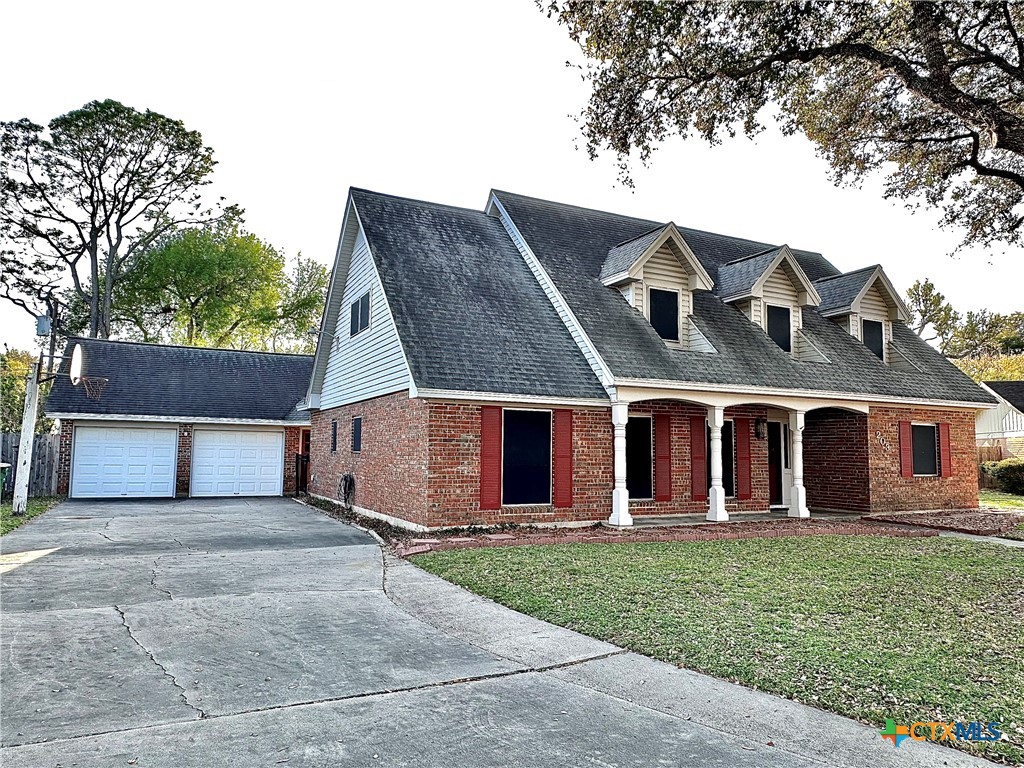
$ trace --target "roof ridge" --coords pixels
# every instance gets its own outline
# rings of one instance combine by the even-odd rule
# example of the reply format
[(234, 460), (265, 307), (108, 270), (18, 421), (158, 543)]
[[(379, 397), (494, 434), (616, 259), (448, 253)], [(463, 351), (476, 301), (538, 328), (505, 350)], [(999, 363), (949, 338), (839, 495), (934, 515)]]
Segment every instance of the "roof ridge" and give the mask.
[[(649, 223), (655, 223), (654, 220), (638, 217), (597, 208), (576, 205), (514, 192), (492, 188), (491, 193), (497, 195), (508, 195), (546, 204), (606, 215), (638, 222)], [(678, 224), (673, 222), (685, 238), (686, 231), (699, 234), (759, 245), (767, 245), (763, 240), (756, 240), (745, 237), (740, 237)], [(812, 254), (824, 258), (822, 252), (790, 247), (795, 253)]]
[(746, 260), (765, 255), (774, 251), (778, 251), (787, 246), (784, 244), (782, 245), (772, 246), (761, 251), (741, 257), (725, 263), (720, 266), (722, 267), (732, 265)]
[(843, 277), (851, 276), (869, 270), (873, 271), (882, 265), (879, 264), (869, 266), (846, 272), (842, 272), (836, 275), (827, 276), (814, 281), (816, 283), (823, 282)]
[(621, 246), (634, 242), (654, 232), (662, 230), (668, 227), (672, 222), (668, 222), (654, 227), (647, 231), (635, 237), (624, 240), (612, 246), (609, 250), (610, 251)]
[(449, 210), (471, 213), (482, 216), (487, 216), (486, 212), (482, 210), (463, 206), (456, 206), (448, 204), (422, 200), (410, 197), (378, 192), (364, 188), (354, 187), (350, 187), (349, 193), (362, 193), (388, 199)]
[(269, 355), (283, 357), (295, 357), (312, 359), (313, 355), (301, 353), (287, 352), (278, 352), (258, 350), (244, 350), (215, 347), (202, 347), (179, 344), (168, 344), (117, 339), (102, 339), (94, 337), (80, 336), (68, 336), (69, 341), (83, 341), (89, 343), (107, 343), (121, 345), (128, 345), (191, 350), (203, 352), (224, 352), (231, 353)]

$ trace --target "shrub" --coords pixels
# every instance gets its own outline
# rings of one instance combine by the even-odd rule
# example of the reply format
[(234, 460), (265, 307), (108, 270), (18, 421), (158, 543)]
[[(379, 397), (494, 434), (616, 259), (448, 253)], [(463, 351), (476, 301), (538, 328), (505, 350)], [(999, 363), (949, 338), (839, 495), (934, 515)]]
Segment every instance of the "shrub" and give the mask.
[(1012, 458), (997, 462), (986, 462), (984, 468), (985, 472), (995, 478), (1002, 491), (1013, 494), (1024, 495), (1024, 458)]

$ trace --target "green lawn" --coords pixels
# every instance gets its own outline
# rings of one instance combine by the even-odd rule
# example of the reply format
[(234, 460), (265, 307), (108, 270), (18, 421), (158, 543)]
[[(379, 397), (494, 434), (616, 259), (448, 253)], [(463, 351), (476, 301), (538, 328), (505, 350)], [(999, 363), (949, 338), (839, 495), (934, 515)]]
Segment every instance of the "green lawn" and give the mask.
[(993, 490), (988, 490), (984, 489), (979, 491), (979, 504), (984, 507), (991, 507), (1005, 509), (1017, 509), (1024, 510), (1024, 496), (1016, 495)]
[(44, 497), (46, 498), (29, 498), (28, 503), (28, 508), (24, 516), (14, 517), (12, 513), (12, 502), (10, 498), (5, 498), (0, 504), (0, 536), (4, 535), (54, 506), (60, 500), (56, 498)]
[(915, 720), (999, 720), (1010, 741), (974, 747), (981, 754), (1024, 765), (1024, 550), (946, 538), (905, 539), (848, 535), (667, 544), (569, 545), (456, 550), (414, 557), (417, 565), (509, 607), (656, 658), (787, 697), (883, 727), (886, 717), (908, 725)]

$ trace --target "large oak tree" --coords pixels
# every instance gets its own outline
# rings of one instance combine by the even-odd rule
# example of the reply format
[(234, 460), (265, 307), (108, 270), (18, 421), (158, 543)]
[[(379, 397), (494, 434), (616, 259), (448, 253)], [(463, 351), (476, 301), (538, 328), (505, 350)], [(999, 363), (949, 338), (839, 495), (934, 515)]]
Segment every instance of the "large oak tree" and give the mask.
[(45, 128), (26, 119), (0, 123), (0, 279), (3, 296), (32, 311), (58, 299), (57, 287), (70, 283), (77, 298), (89, 308), (89, 335), (106, 338), (111, 332), (112, 302), (116, 284), (132, 272), (139, 255), (177, 226), (209, 219), (213, 212), (202, 205), (200, 192), (214, 166), (212, 152), (198, 132), (187, 130), (181, 122), (147, 110), (143, 113), (112, 100), (93, 102), (52, 120)]
[(828, 160), (838, 181), (856, 181), (876, 169), (886, 174), (886, 196), (914, 203), (922, 200), (944, 211), (943, 222), (965, 228), (965, 243), (1020, 242), (1024, 188), (1024, 6), (1014, 3), (854, 2), (589, 2), (581, 0), (537, 0), (569, 30), (589, 59), (583, 73), (593, 88), (582, 127), (592, 155), (605, 148), (616, 153), (627, 182), (629, 157), (634, 150), (645, 163), (656, 145), (671, 134), (697, 134), (713, 144), (740, 131), (756, 135), (766, 119), (776, 119), (786, 132), (806, 134)]

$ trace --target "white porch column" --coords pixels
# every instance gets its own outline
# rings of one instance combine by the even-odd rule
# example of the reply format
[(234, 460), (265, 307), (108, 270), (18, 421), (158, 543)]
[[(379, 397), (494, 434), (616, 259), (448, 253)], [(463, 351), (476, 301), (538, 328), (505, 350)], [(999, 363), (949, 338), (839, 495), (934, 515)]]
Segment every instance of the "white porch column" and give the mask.
[(792, 467), (793, 485), (790, 492), (789, 517), (804, 518), (810, 518), (810, 513), (806, 503), (806, 490), (803, 483), (803, 432), (805, 424), (805, 411), (795, 411), (790, 414), (790, 430), (792, 442)]
[(710, 429), (710, 454), (711, 484), (709, 491), (709, 508), (706, 520), (720, 522), (727, 521), (729, 517), (725, 507), (725, 493), (723, 482), (722, 430), (724, 423), (724, 407), (708, 406), (708, 421)]
[(611, 407), (614, 432), (614, 485), (612, 503), (612, 513), (608, 521), (611, 526), (631, 526), (633, 522), (629, 510), (629, 499), (626, 484), (626, 426), (628, 418), (628, 403), (622, 402), (614, 402)]

